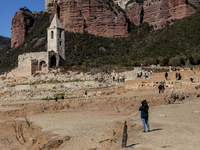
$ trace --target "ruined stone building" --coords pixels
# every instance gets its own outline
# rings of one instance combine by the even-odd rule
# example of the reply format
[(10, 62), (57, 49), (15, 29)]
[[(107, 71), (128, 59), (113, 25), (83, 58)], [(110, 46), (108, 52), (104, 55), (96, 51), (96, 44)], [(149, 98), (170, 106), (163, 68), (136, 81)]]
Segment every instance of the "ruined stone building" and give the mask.
[(46, 73), (48, 72), (50, 68), (55, 66), (57, 67), (64, 66), (65, 64), (65, 31), (61, 24), (61, 23), (57, 15), (56, 13), (48, 29), (47, 30), (47, 52), (42, 52), (26, 53), (18, 56), (18, 67), (10, 72), (7, 76), (10, 77), (27, 77), (32, 75), (36, 73)]

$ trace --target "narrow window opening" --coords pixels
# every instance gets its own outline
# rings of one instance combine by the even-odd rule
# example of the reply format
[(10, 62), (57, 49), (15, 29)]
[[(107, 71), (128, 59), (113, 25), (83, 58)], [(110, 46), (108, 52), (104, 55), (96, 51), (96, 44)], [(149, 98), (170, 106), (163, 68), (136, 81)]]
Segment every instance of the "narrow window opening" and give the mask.
[(51, 32), (51, 39), (55, 38), (54, 37), (54, 34), (52, 30)]
[(62, 31), (61, 30), (59, 33), (59, 37), (61, 40), (61, 36), (62, 34), (61, 35)]

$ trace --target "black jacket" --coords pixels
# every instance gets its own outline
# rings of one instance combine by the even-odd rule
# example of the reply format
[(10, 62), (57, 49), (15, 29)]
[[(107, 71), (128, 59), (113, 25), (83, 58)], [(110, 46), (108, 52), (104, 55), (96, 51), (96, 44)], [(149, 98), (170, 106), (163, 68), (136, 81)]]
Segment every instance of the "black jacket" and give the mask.
[(148, 112), (144, 112), (144, 107), (142, 105), (139, 109), (140, 112), (141, 110), (141, 118), (148, 118)]

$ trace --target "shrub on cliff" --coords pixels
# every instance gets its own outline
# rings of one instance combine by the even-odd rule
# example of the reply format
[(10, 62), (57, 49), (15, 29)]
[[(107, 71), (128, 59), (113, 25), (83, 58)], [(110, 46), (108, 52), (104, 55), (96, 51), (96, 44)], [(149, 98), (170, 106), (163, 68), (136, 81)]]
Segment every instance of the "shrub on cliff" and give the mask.
[(11, 39), (6, 37), (0, 36), (0, 49), (3, 49), (1, 48), (8, 46), (6, 45), (10, 45)]

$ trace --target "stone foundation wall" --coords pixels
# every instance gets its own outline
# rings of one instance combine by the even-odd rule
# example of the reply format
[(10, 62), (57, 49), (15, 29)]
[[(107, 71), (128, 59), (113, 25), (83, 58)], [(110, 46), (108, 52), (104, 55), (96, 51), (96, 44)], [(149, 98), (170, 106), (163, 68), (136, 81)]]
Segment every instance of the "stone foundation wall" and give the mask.
[(10, 72), (7, 74), (7, 78), (11, 78), (26, 77), (30, 77), (31, 75), (31, 68), (27, 66), (25, 67), (19, 67), (14, 69)]
[(35, 53), (26, 53), (18, 56), (18, 67), (14, 69), (10, 72), (7, 75), (8, 78), (25, 77), (29, 77), (37, 71), (42, 71), (43, 73), (47, 73), (48, 71), (47, 65), (45, 67), (45, 65), (41, 66), (41, 62), (45, 62), (46, 64), (48, 63), (47, 54), (47, 52), (37, 52)]
[(26, 53), (18, 56), (18, 67), (32, 66), (31, 65), (31, 60), (38, 60), (38, 62), (45, 61), (47, 64), (47, 52), (38, 52), (34, 53)]

